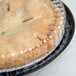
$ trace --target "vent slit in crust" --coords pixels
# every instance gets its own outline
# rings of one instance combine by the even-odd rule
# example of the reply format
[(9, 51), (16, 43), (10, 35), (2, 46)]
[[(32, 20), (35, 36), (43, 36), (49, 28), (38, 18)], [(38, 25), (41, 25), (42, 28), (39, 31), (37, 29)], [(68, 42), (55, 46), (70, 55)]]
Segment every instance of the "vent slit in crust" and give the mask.
[(10, 6), (8, 2), (7, 6), (7, 10), (9, 13), (10, 9)]
[(5, 33), (5, 31), (1, 32), (1, 35), (4, 35)]
[(42, 40), (39, 36), (36, 36), (41, 42)]
[(27, 22), (33, 19), (33, 17), (26, 19), (21, 22), (24, 22), (22, 23)]

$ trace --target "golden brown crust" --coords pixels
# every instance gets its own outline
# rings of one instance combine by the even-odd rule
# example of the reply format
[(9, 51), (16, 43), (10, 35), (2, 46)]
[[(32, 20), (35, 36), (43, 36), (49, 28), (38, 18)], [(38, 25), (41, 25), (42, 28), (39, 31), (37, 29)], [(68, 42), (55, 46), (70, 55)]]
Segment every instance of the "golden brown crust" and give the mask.
[[(2, 20), (0, 22), (0, 30), (1, 28), (0, 33), (0, 68), (8, 68), (12, 67), (21, 66), (37, 59), (45, 55), (51, 51), (49, 50), (52, 50), (54, 48), (55, 44), (58, 39), (61, 29), (62, 31), (62, 26), (61, 22), (62, 22), (60, 10), (50, 1), (49, 3), (49, 0), (45, 1), (46, 0), (21, 0), (21, 2), (18, 0), (9, 0), (8, 2), (10, 5), (10, 11), (6, 11), (6, 14), (4, 11), (4, 13), (0, 18), (1, 19), (2, 17)], [(20, 5), (17, 5), (18, 4)], [(25, 7), (27, 8), (24, 8)]]

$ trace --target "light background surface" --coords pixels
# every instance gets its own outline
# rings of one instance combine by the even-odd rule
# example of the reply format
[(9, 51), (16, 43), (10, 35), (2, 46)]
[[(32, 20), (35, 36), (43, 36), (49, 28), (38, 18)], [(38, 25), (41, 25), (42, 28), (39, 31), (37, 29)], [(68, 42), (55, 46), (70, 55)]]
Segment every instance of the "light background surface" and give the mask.
[[(60, 56), (59, 56), (52, 62), (43, 68), (31, 74), (27, 75), (28, 76), (76, 76), (76, 31), (74, 35), (74, 36), (70, 44)], [(71, 10), (74, 16), (75, 19), (76, 17), (76, 0), (62, 0)]]

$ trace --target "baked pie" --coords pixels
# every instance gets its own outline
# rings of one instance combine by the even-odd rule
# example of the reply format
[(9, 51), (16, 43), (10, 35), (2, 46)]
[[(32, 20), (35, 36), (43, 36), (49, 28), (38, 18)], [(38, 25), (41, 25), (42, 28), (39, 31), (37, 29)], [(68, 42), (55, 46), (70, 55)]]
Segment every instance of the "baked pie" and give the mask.
[(62, 29), (63, 24), (61, 12), (60, 10), (52, 1), (48, 0), (0, 0), (0, 67), (1, 69), (6, 68), (18, 67), (19, 66), (25, 65), (42, 57), (49, 53), (54, 48), (56, 43), (59, 38), (60, 32)]

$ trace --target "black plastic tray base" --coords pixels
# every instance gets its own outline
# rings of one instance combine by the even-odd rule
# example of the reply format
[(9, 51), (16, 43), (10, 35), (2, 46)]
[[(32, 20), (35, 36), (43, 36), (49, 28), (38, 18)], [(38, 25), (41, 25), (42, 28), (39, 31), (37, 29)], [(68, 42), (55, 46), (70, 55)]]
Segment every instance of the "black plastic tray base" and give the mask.
[(46, 58), (35, 64), (26, 68), (25, 68), (11, 72), (1, 73), (0, 76), (25, 76), (25, 75), (35, 71), (43, 67), (49, 63), (53, 60), (63, 51), (65, 51), (63, 50), (67, 47), (71, 40), (73, 36), (75, 28), (75, 24), (73, 16), (69, 8), (64, 4), (66, 12), (66, 19), (67, 17), (65, 28), (65, 33), (63, 38), (61, 42), (58, 47), (54, 50), (54, 52), (46, 57)]

